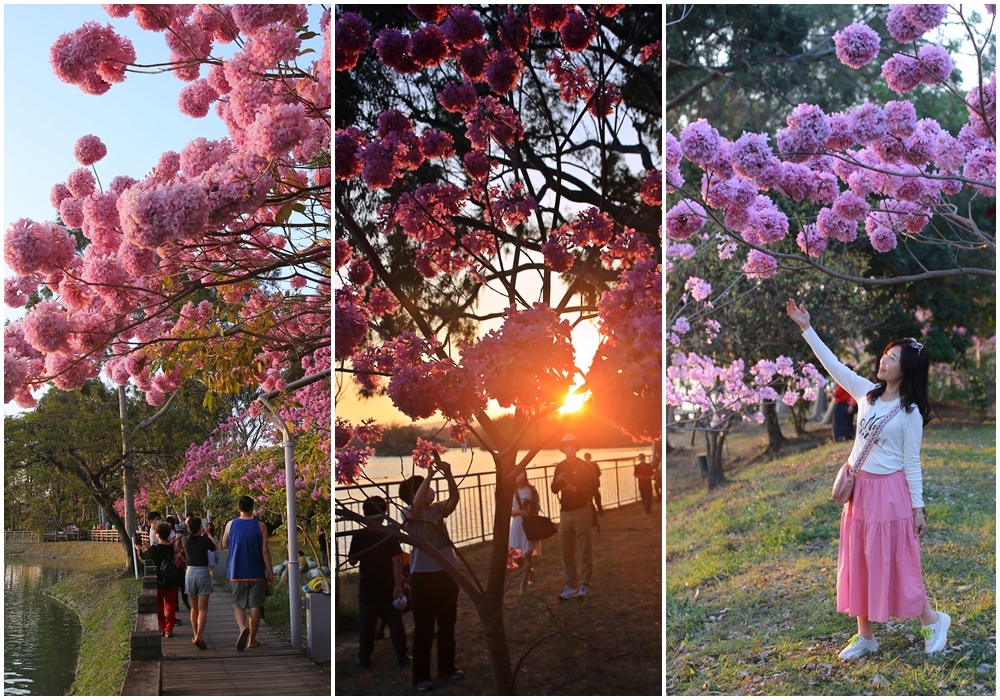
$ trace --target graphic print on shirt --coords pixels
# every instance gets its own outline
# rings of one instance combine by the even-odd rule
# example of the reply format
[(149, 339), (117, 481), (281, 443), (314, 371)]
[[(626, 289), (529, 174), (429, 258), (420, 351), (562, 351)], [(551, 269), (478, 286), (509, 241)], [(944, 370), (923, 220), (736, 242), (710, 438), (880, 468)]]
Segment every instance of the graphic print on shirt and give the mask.
[[(877, 415), (873, 415), (875, 412), (871, 412), (864, 418), (859, 420), (858, 425), (858, 431), (863, 440), (867, 441), (871, 432), (885, 416), (887, 414)], [(880, 435), (875, 441), (875, 444), (881, 447), (885, 444), (886, 438)]]

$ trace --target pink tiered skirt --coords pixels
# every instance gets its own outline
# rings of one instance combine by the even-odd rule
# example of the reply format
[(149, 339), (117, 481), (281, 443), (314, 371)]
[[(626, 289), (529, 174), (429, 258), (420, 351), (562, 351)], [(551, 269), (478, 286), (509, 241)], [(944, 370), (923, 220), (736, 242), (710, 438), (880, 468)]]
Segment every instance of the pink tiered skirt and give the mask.
[(913, 517), (905, 474), (901, 470), (888, 475), (873, 475), (861, 470), (856, 477), (852, 500), (844, 506), (841, 517), (837, 580), (837, 610), (853, 617), (867, 615), (870, 621), (884, 623), (891, 617), (911, 618), (919, 615), (926, 601), (920, 562), (919, 541), (914, 532)]

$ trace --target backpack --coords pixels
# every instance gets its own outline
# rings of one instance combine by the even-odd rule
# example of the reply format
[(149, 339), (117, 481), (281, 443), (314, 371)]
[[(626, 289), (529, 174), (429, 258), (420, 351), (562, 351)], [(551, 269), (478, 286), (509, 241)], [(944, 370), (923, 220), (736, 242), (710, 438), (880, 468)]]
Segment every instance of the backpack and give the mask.
[(167, 589), (180, 586), (182, 581), (181, 574), (173, 556), (163, 557), (157, 568), (157, 584), (159, 589)]

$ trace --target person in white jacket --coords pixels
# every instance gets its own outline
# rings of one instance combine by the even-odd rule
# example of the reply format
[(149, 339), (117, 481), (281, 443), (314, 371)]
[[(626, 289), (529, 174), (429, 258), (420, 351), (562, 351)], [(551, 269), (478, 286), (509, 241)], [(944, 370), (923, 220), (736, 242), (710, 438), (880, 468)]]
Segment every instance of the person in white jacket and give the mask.
[(920, 457), (923, 426), (931, 419), (927, 386), (929, 366), (928, 351), (912, 337), (890, 341), (880, 357), (876, 383), (860, 376), (842, 364), (812, 329), (806, 307), (789, 298), (785, 310), (803, 332), (803, 336), (832, 378), (849, 392), (859, 405), (857, 432), (848, 463), (855, 466), (869, 437), (882, 425), (855, 479), (853, 494), (842, 510), (837, 573), (837, 610), (857, 618), (858, 631), (839, 654), (841, 659), (851, 659), (879, 649), (872, 628), (872, 622), (888, 623), (888, 617), (921, 619), (926, 654), (941, 651), (945, 646), (951, 617), (930, 607), (924, 587), (920, 562), (919, 537), (926, 531)]

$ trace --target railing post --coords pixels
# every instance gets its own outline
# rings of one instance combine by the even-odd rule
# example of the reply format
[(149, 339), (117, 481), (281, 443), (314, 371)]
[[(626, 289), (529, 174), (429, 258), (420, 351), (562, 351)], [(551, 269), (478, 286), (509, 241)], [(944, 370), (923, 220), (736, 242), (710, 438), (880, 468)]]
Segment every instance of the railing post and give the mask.
[(484, 543), (486, 540), (485, 517), (485, 504), (483, 500), (482, 474), (477, 474), (477, 489), (479, 505), (480, 521), (480, 540)]

